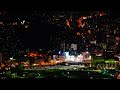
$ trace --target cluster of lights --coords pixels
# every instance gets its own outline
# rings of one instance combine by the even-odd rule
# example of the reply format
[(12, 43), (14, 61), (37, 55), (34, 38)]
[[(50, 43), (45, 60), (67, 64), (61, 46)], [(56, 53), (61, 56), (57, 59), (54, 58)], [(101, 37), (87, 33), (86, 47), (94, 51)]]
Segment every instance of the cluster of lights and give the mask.
[(81, 54), (76, 56), (72, 55), (69, 55), (69, 52), (65, 52), (65, 58), (66, 56), (65, 61), (69, 62), (67, 61), (78, 62), (83, 62), (85, 60), (91, 60), (91, 54), (90, 56), (89, 52), (84, 52)]
[(43, 54), (33, 53), (35, 52), (29, 52), (27, 55), (30, 57), (43, 57)]
[[(54, 38), (53, 43), (57, 44), (62, 43), (66, 41), (71, 42), (76, 41), (76, 42), (80, 41), (80, 38), (84, 39), (84, 40), (85, 44), (87, 41), (85, 39), (89, 39), (92, 44), (96, 44), (96, 36), (98, 35), (93, 34), (93, 32), (95, 33), (99, 31), (98, 29), (100, 29), (102, 31), (111, 31), (110, 29), (112, 28), (114, 30), (119, 30), (119, 27), (113, 24), (115, 23), (119, 24), (119, 20), (117, 17), (116, 19), (110, 18), (105, 18), (104, 20), (104, 16), (109, 16), (108, 13), (104, 12), (96, 12), (98, 11), (88, 13), (88, 15), (86, 12), (86, 15), (81, 15), (81, 12), (73, 12), (69, 11), (65, 12), (57, 11), (59, 12), (52, 12), (48, 10), (48, 11), (40, 13), (35, 11), (35, 13), (33, 13), (30, 19), (33, 20), (34, 23), (50, 23), (55, 25), (61, 27), (60, 30), (56, 31), (56, 35), (54, 34), (57, 38)], [(6, 47), (10, 46), (12, 50), (9, 49), (9, 52), (13, 50), (14, 52), (15, 50), (14, 54), (18, 49), (18, 44), (21, 44), (22, 47), (22, 43), (20, 43), (21, 39), (20, 41), (17, 33), (22, 34), (20, 30), (18, 30), (13, 26), (24, 26), (24, 28), (28, 28), (30, 24), (26, 19), (21, 19), (21, 20), (17, 18), (18, 21), (11, 22), (7, 22), (7, 24), (2, 21), (0, 21), (0, 28), (4, 28), (0, 31), (0, 43), (2, 43), (2, 47), (4, 50), (2, 51), (8, 52)], [(15, 36), (14, 40), (9, 39), (14, 35)], [(5, 27), (8, 26), (12, 26), (12, 28), (10, 27)], [(92, 40), (90, 40), (91, 38), (89, 37), (93, 37)], [(89, 33), (91, 35), (89, 35), (85, 33)], [(79, 39), (78, 41), (75, 39)], [(117, 31), (114, 32), (118, 33)], [(114, 21), (114, 22), (110, 22), (112, 21)], [(109, 22), (111, 23), (107, 24)], [(75, 35), (73, 34), (76, 33)], [(79, 36), (81, 37), (76, 37)], [(53, 46), (55, 47), (54, 44)], [(111, 33), (112, 35), (112, 32)]]

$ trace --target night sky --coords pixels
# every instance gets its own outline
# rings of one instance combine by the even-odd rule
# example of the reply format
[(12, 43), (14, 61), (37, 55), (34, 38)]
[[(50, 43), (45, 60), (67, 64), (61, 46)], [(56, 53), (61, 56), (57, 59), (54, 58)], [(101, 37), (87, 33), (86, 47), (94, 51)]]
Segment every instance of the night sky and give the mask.
[(27, 33), (26, 37), (27, 35), (26, 40), (26, 45), (30, 46), (32, 49), (32, 47), (37, 48), (41, 48), (39, 47), (44, 48), (45, 47), (46, 48), (48, 46), (49, 42), (50, 35), (52, 34), (52, 30), (55, 29), (55, 26), (52, 25), (52, 27), (49, 23), (46, 23), (42, 24), (36, 24), (32, 26), (33, 31), (32, 31), (28, 33)]

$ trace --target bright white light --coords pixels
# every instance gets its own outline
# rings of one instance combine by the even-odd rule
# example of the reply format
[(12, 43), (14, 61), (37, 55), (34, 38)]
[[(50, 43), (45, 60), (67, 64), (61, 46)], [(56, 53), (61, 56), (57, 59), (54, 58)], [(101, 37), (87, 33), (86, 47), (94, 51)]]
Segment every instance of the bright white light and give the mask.
[(75, 57), (74, 59), (74, 56), (69, 57), (71, 58), (71, 61), (74, 61)]
[(87, 19), (87, 17), (83, 17), (83, 19)]
[(23, 23), (25, 23), (25, 20), (23, 20)]
[(83, 55), (81, 54), (77, 56), (77, 60), (78, 62), (82, 62), (83, 60)]
[(25, 22), (25, 20), (24, 20), (21, 22), (22, 26)]
[(88, 51), (85, 53), (90, 53)]
[(70, 56), (67, 56), (65, 60), (68, 61), (70, 61), (71, 57), (70, 59)]
[(69, 56), (69, 52), (65, 52), (66, 57)]
[(9, 59), (12, 60), (13, 60), (13, 56), (12, 58)]
[(61, 54), (60, 50), (59, 53), (60, 54)]

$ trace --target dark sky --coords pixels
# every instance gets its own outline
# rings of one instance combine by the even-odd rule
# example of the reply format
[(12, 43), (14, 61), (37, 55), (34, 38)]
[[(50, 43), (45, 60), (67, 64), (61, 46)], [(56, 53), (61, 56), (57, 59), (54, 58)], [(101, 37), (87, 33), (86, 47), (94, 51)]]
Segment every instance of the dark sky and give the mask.
[(26, 45), (29, 45), (32, 49), (33, 47), (36, 48), (45, 48), (43, 47), (47, 48), (49, 43), (50, 37), (50, 36), (52, 33), (53, 28), (55, 31), (55, 26), (48, 23), (43, 23), (45, 24), (37, 24), (33, 26), (32, 27), (33, 30), (27, 34), (28, 39), (27, 37), (26, 41)]

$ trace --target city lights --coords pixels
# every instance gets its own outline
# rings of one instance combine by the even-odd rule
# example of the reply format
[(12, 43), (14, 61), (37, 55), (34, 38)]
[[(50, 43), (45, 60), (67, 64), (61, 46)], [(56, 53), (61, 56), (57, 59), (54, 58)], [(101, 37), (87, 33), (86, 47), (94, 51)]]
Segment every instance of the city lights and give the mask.
[(114, 78), (119, 79), (120, 75), (119, 71), (120, 69), (120, 38), (119, 15), (116, 15), (115, 12), (109, 11), (67, 11), (61, 10), (56, 11), (48, 9), (42, 11), (40, 10), (33, 9), (28, 12), (28, 14), (24, 12), (11, 12), (9, 8), (6, 10), (0, 11), (0, 16), (1, 14), (2, 19), (0, 19), (0, 71), (2, 72), (0, 75), (3, 79), (3, 77), (9, 78), (7, 77), (16, 78), (55, 78), (82, 78), (97, 79)]

